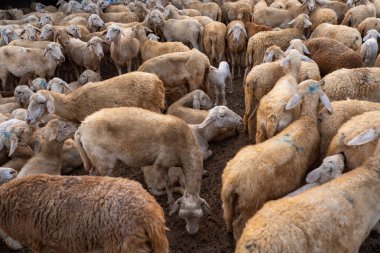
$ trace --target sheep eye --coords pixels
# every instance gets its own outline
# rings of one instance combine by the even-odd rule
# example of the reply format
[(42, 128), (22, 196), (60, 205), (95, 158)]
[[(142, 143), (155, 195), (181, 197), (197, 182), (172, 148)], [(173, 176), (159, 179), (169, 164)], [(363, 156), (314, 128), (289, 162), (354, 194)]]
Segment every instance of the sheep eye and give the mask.
[(39, 102), (39, 104), (45, 104), (45, 102)]

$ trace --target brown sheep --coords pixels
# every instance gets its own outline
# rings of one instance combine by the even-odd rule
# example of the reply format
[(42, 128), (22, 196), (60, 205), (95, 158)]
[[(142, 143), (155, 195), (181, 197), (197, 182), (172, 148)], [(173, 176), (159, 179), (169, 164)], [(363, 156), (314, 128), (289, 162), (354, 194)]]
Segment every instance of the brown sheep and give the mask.
[(153, 73), (157, 75), (164, 83), (167, 101), (169, 105), (187, 93), (196, 89), (203, 89), (209, 96), (208, 76), (210, 69), (210, 62), (206, 55), (200, 52), (196, 49), (189, 50), (191, 51), (172, 53), (153, 58), (145, 62), (139, 67), (138, 71)]
[(227, 31), (226, 25), (220, 22), (215, 21), (205, 26), (203, 41), (203, 46), (205, 53), (208, 57), (210, 61), (211, 65), (216, 66), (225, 58), (226, 40), (225, 42)]
[(363, 64), (360, 55), (356, 52), (343, 44), (333, 39), (322, 37), (324, 38), (316, 38), (310, 39), (304, 42), (305, 46), (306, 46), (310, 53), (310, 58), (315, 61), (318, 65), (320, 72), (321, 76), (324, 76), (338, 69), (343, 68), (359, 68), (363, 66)]
[(35, 252), (77, 253), (90, 252), (110, 252), (169, 253), (163, 210), (152, 196), (146, 192), (138, 182), (122, 178), (94, 177), (85, 176), (81, 177), (75, 177), (36, 175), (13, 180), (4, 184), (0, 188), (1, 201), (0, 206), (1, 211), (0, 228), (8, 235), (30, 249)]
[(228, 24), (227, 29), (227, 52), (228, 60), (231, 66), (232, 72), (232, 77), (235, 78), (235, 69), (238, 68), (238, 76), (241, 76), (241, 71), (244, 67), (244, 54), (246, 50), (248, 37), (247, 33), (245, 29), (243, 21), (233, 21)]
[(250, 38), (254, 35), (260, 32), (265, 31), (271, 31), (272, 29), (271, 27), (264, 25), (259, 25), (252, 22), (246, 22), (244, 23), (246, 31), (248, 35), (248, 38)]

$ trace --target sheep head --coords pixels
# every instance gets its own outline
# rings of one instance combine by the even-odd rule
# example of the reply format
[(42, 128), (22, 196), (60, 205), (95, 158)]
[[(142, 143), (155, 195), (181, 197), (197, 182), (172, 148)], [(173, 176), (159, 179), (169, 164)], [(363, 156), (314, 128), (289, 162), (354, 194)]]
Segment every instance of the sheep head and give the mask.
[(55, 140), (59, 142), (63, 142), (68, 139), (73, 137), (76, 131), (79, 126), (78, 124), (68, 121), (59, 119), (56, 119), (52, 120), (41, 130), (44, 137), (46, 139), (50, 142)]
[(67, 13), (76, 12), (81, 11), (82, 9), (82, 5), (78, 2), (74, 0), (72, 0), (68, 2), (67, 6), (68, 6), (66, 10)]
[(307, 175), (306, 180), (307, 183), (313, 183), (317, 182), (321, 184), (328, 182), (342, 174), (342, 173), (344, 169), (344, 155), (342, 154), (338, 154), (324, 158), (322, 164), (317, 168), (312, 171)]
[(110, 7), (110, 3), (108, 3), (108, 2), (103, 0), (99, 0), (98, 3), (99, 8), (102, 10), (106, 9), (109, 5)]
[(41, 90), (31, 96), (30, 99), (30, 104), (29, 102), (27, 117), (26, 122), (31, 125), (33, 125), (42, 118), (45, 114), (50, 113), (48, 114), (53, 114), (55, 110), (54, 100), (49, 91), (43, 90)]
[(380, 38), (380, 34), (377, 30), (373, 29), (372, 29), (368, 31), (366, 35), (363, 39), (364, 42), (368, 40), (369, 39), (373, 38), (376, 39), (377, 42), (377, 38)]
[(11, 41), (19, 38), (19, 34), (15, 32), (12, 28), (5, 28), (7, 29), (2, 29), (1, 32), (1, 36), (3, 39), (5, 43), (5, 44), (9, 44)]
[(294, 39), (290, 41), (290, 44), (286, 51), (286, 52), (292, 50), (290, 49), (294, 49), (296, 50), (301, 54), (309, 54), (310, 56), (310, 53), (306, 46), (304, 44), (302, 40), (298, 39)]
[(99, 37), (95, 36), (94, 35), (87, 43), (87, 48), (91, 48), (97, 57), (102, 58), (103, 58), (104, 55), (103, 50), (102, 43), (106, 42), (105, 41)]
[(33, 40), (33, 41), (37, 39), (37, 33), (40, 33), (41, 31), (40, 29), (30, 24), (26, 24), (20, 34), (21, 37), (25, 32), (27, 36), (27, 37), (29, 40)]
[(8, 157), (12, 156), (18, 145), (27, 145), (32, 132), (31, 128), (23, 121), (22, 121), (14, 119), (1, 123), (4, 124), (9, 124), (1, 134), (0, 143), (0, 151), (5, 145), (9, 150), (9, 152)]
[(236, 127), (242, 124), (243, 122), (242, 118), (234, 112), (227, 107), (225, 106), (217, 106), (215, 107), (209, 111), (208, 115), (204, 121), (200, 124), (200, 128), (202, 128), (206, 127), (212, 123), (213, 123), (216, 128), (229, 128)]
[(211, 213), (211, 209), (208, 203), (203, 199), (198, 196), (197, 197), (188, 195), (185, 192), (184, 196), (178, 199), (174, 204), (171, 210), (169, 215), (171, 215), (179, 209), (179, 216), (186, 221), (186, 229), (189, 234), (196, 234), (199, 229), (199, 224), (200, 220), (203, 216), (203, 209), (210, 214)]
[(83, 85), (90, 82), (96, 82), (101, 80), (101, 78), (98, 73), (95, 72), (91, 70), (85, 70), (79, 77), (77, 81), (80, 85)]
[(164, 17), (163, 17), (162, 13), (157, 10), (152, 10), (149, 14), (149, 22), (150, 22), (155, 25), (160, 26), (162, 25), (164, 21)]
[(204, 91), (200, 90), (196, 90), (192, 92), (193, 94), (193, 109), (210, 109), (212, 106), (212, 102), (210, 98)]
[(89, 3), (88, 5), (83, 8), (83, 9), (85, 12), (99, 15), (100, 14), (99, 9), (99, 7), (94, 3)]
[(40, 19), (40, 23), (39, 21), (40, 27), (42, 27), (48, 24), (52, 25), (53, 24), (53, 20), (50, 14), (47, 14), (43, 15)]
[(0, 168), (0, 185), (7, 182), (11, 180), (17, 176), (17, 171), (11, 168), (1, 167)]
[(227, 33), (227, 37), (229, 37), (231, 33), (232, 35), (233, 33), (233, 42), (236, 43), (240, 41), (241, 39), (245, 39), (244, 40), (248, 38), (244, 25), (241, 23), (237, 23), (237, 24), (230, 28)]
[(307, 28), (311, 26), (312, 26), (312, 24), (308, 15), (306, 14), (301, 14), (287, 24), (292, 25), (294, 26), (292, 27), (303, 28), (301, 29)]
[(34, 92), (28, 87), (30, 86), (24, 85), (20, 85), (16, 87), (14, 91), (14, 95), (16, 100), (19, 105), (19, 106), (24, 105), (29, 103), (29, 100), (32, 94), (34, 94)]
[(81, 32), (79, 27), (75, 25), (70, 25), (70, 26), (66, 28), (69, 34), (73, 36), (75, 38), (80, 38), (82, 37)]
[(43, 11), (44, 7), (45, 9), (46, 7), (47, 6), (41, 3), (37, 3), (35, 7), (35, 11), (38, 12), (39, 12)]
[(64, 62), (65, 60), (65, 58), (62, 53), (61, 49), (61, 45), (57, 43), (53, 42), (50, 42), (45, 49), (44, 54), (45, 55), (49, 54), (50, 55), (58, 62)]
[(285, 54), (281, 49), (279, 46), (275, 45), (268, 47), (265, 52), (263, 60), (264, 63), (271, 62), (281, 59), (285, 58)]
[(92, 14), (88, 19), (88, 26), (91, 31), (93, 31), (95, 29), (101, 28), (105, 26), (105, 24), (103, 20), (96, 14)]
[(60, 93), (62, 93), (64, 92), (64, 88), (68, 87), (68, 84), (64, 81), (61, 79), (56, 77), (56, 78), (51, 79), (48, 84), (46, 88), (48, 90)]
[(47, 24), (43, 26), (41, 30), (40, 39), (43, 40), (51, 40), (49, 39), (53, 38), (54, 34), (54, 28), (52, 24)]
[(156, 35), (153, 33), (149, 33), (148, 35), (148, 39), (151, 40), (155, 41), (159, 41), (160, 37)]
[(121, 35), (126, 36), (126, 35), (122, 29), (118, 26), (116, 25), (112, 25), (108, 27), (105, 39), (105, 42), (109, 44), (113, 41), (114, 41), (121, 36)]

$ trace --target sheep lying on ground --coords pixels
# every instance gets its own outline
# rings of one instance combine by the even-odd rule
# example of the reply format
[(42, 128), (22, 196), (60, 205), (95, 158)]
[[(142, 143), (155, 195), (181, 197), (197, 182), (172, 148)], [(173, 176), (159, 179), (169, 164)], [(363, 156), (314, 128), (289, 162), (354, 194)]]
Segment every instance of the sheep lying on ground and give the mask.
[(361, 48), (360, 53), (365, 67), (373, 67), (375, 63), (377, 57), (378, 49), (378, 42), (377, 40), (380, 35), (375, 29), (371, 29), (373, 30), (368, 31), (367, 35), (363, 38), (364, 43), (361, 46)]
[(209, 82), (213, 87), (214, 85), (215, 95), (215, 106), (219, 105), (219, 95), (223, 96), (222, 97), (222, 104), (224, 105), (228, 104), (227, 103), (225, 96), (226, 84), (227, 79), (231, 85), (232, 83), (232, 79), (230, 71), (229, 64), (225, 61), (223, 61), (219, 63), (219, 67), (217, 68), (211, 66), (210, 72), (208, 78), (209, 78)]
[(273, 253), (306, 252), (312, 253), (323, 252), (359, 252), (360, 245), (368, 235), (371, 229), (376, 225), (380, 218), (379, 194), (380, 188), (379, 170), (380, 144), (373, 155), (361, 166), (352, 171), (344, 174), (327, 183), (309, 190), (296, 196), (269, 202), (248, 221), (236, 248), (236, 253), (250, 253), (269, 252)]
[(207, 117), (208, 111), (205, 110), (212, 108), (212, 101), (203, 90), (195, 90), (188, 93), (168, 107), (167, 114), (175, 116), (183, 120), (189, 124), (198, 124), (204, 121), (204, 119)]
[(203, 166), (201, 153), (198, 145), (190, 129), (184, 121), (169, 115), (162, 115), (139, 108), (129, 107), (101, 109), (87, 117), (82, 123), (75, 135), (76, 146), (83, 160), (85, 169), (90, 172), (105, 175), (113, 174), (116, 162), (120, 161), (131, 167), (141, 167), (154, 165), (154, 169), (159, 170), (165, 184), (169, 202), (174, 200), (168, 184), (169, 180), (167, 173), (168, 169), (173, 166), (182, 166), (185, 177), (185, 194), (175, 202), (170, 213), (173, 213), (180, 208), (179, 214), (186, 222), (186, 230), (191, 234), (197, 233), (199, 220), (203, 215), (203, 209), (210, 211), (207, 202), (199, 196)]
[(319, 143), (319, 134), (317, 126), (317, 112), (319, 99), (331, 111), (331, 105), (328, 99), (317, 82), (312, 80), (303, 81), (299, 86), (299, 92), (290, 99), (285, 109), (289, 110), (302, 102), (301, 111), (301, 117), (290, 125), (277, 135), (260, 144), (247, 146), (239, 151), (232, 160), (227, 163), (222, 176), (222, 190), (221, 195), (223, 203), (224, 213), (224, 218), (227, 224), (227, 230), (234, 233), (235, 240), (239, 238), (247, 220), (259, 210), (263, 206), (266, 201), (284, 196), (298, 187), (307, 170), (317, 157), (317, 151)]
[[(61, 175), (62, 159), (62, 154), (64, 142), (68, 139), (74, 136), (74, 134), (77, 129), (78, 125), (74, 123), (66, 121), (56, 119), (51, 121), (43, 128), (39, 130), (42, 140), (37, 142), (43, 142), (39, 145), (42, 149), (24, 165), (18, 175), (18, 178), (28, 176), (26, 175), (38, 174)], [(36, 152), (36, 146), (35, 149)]]
[(353, 117), (342, 125), (339, 129), (337, 133), (331, 141), (327, 153), (328, 156), (341, 153), (345, 156), (345, 162), (347, 169), (353, 169), (359, 166), (372, 155), (376, 147), (379, 136), (380, 123), (379, 114), (380, 116), (380, 111), (370, 111)]
[[(8, 74), (11, 73), (17, 77), (20, 77), (28, 73), (33, 73), (40, 77), (44, 77), (49, 78), (53, 76), (56, 68), (59, 62), (63, 62), (65, 59), (61, 51), (61, 46), (58, 44), (53, 42), (49, 43), (45, 50), (37, 49), (32, 49), (14, 46), (5, 46), (0, 48), (0, 78), (2, 82), (3, 89), (5, 89)], [(18, 64), (21, 62), (25, 63), (21, 66)]]
[[(68, 252), (77, 253), (102, 251), (125, 252), (144, 252), (165, 253), (169, 251), (163, 210), (152, 196), (145, 191), (139, 183), (127, 179), (103, 177), (73, 177), (37, 175), (13, 180), (0, 186), (0, 195), (2, 200), (0, 206), (1, 210), (8, 210), (1, 213), (0, 226), (5, 233), (36, 252)], [(23, 218), (21, 223), (17, 215), (12, 210), (17, 210)], [(79, 237), (78, 231), (83, 231)], [(14, 202), (15, 197), (20, 201)], [(72, 216), (75, 209), (76, 215)], [(38, 216), (38, 222), (34, 219)]]
[(326, 110), (321, 108), (318, 115), (319, 123), (319, 128), (321, 136), (320, 151), (320, 160), (322, 160), (326, 155), (327, 150), (330, 143), (340, 128), (345, 122), (349, 120), (354, 116), (370, 111), (380, 110), (380, 103), (371, 102), (367, 101), (353, 100), (344, 100), (340, 101), (332, 101), (332, 107), (335, 113), (331, 114)]
[(147, 73), (137, 72), (133, 72), (88, 85), (85, 85), (66, 95), (61, 94), (44, 90), (39, 91), (30, 97), (30, 103), (28, 107), (27, 123), (34, 124), (46, 114), (50, 114), (54, 113), (58, 116), (73, 122), (81, 122), (87, 116), (100, 109), (104, 108), (124, 106), (137, 106), (157, 112), (163, 111), (165, 107), (165, 100), (164, 88), (161, 80), (155, 75)]
[(359, 54), (350, 48), (339, 42), (334, 39), (327, 38), (323, 37), (324, 38), (316, 38), (310, 39), (304, 42), (310, 54), (310, 58), (314, 60), (317, 63), (322, 77), (332, 72), (341, 68), (358, 68), (363, 67), (363, 63)]
[(202, 89), (209, 95), (209, 90), (208, 77), (210, 69), (210, 62), (206, 55), (200, 52), (196, 49), (192, 49), (192, 50), (185, 52), (172, 53), (153, 58), (145, 62), (139, 67), (138, 71), (146, 72), (155, 74), (163, 81), (165, 88), (166, 98), (169, 105), (187, 93), (196, 89)]
[(328, 182), (342, 174), (344, 167), (344, 155), (340, 154), (329, 156), (325, 158), (320, 166), (307, 174), (306, 179), (307, 184), (293, 192), (286, 196), (294, 196), (314, 187), (321, 185)]
[(380, 101), (380, 92), (379, 94), (380, 86), (380, 68), (358, 68), (356, 69), (343, 69), (337, 70), (325, 76), (320, 82), (323, 89), (331, 100), (337, 100), (354, 99), (374, 101)]

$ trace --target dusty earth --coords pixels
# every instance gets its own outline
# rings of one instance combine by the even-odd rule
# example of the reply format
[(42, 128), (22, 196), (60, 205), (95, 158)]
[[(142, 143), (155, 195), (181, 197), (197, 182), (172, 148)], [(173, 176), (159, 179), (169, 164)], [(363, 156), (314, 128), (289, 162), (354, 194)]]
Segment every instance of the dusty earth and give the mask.
[[(234, 252), (235, 243), (233, 237), (226, 232), (226, 227), (223, 218), (222, 204), (220, 196), (221, 184), (221, 175), (226, 164), (237, 152), (241, 148), (249, 144), (248, 137), (241, 127), (239, 135), (231, 139), (211, 144), (210, 148), (213, 152), (212, 157), (204, 163), (204, 167), (208, 172), (202, 181), (201, 197), (206, 198), (214, 213), (210, 216), (206, 215), (201, 223), (199, 232), (193, 236), (187, 234), (185, 230), (185, 224), (183, 220), (179, 218), (177, 213), (170, 217), (168, 216), (169, 210), (166, 197), (157, 197), (158, 201), (165, 211), (167, 221), (167, 225), (170, 230), (167, 234), (170, 242), (170, 252), (175, 253), (230, 253)], [(244, 111), (244, 96), (241, 79), (238, 79), (233, 82), (233, 86), (228, 90), (233, 92), (227, 94), (228, 107), (243, 117)], [(360, 249), (360, 253), (380, 253), (380, 235), (376, 233), (371, 233), (365, 241)], [(111, 77), (116, 74), (116, 70), (113, 65), (107, 64), (102, 64), (102, 73), (103, 79)], [(137, 180), (145, 185), (141, 170), (128, 170), (123, 176)], [(0, 253), (32, 253), (28, 250), (12, 251), (8, 249), (2, 242), (0, 245)], [(79, 175), (84, 174), (84, 170), (74, 171), (74, 174)]]

